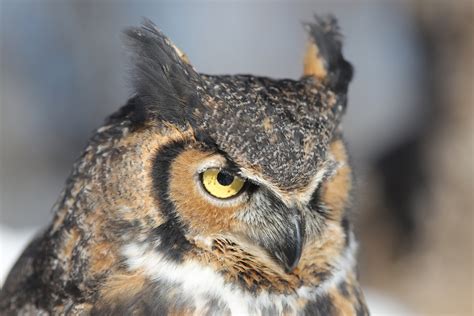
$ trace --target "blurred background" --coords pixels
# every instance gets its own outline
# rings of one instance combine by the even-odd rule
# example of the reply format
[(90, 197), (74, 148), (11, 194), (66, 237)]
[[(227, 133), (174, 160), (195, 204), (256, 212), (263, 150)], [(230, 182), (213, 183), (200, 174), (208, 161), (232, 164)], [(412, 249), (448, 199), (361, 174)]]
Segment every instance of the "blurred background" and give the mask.
[(298, 78), (302, 72), (302, 60), (306, 36), (300, 23), (312, 20), (313, 13), (333, 13), (338, 19), (345, 37), (344, 55), (355, 65), (356, 73), (350, 89), (348, 112), (344, 121), (344, 127), (355, 167), (357, 186), (354, 196), (357, 230), (360, 241), (360, 277), (368, 294), (369, 306), (376, 315), (473, 315), (473, 287), (474, 139), (474, 9), (472, 0), (354, 1), (170, 1), (0, 0), (0, 284), (24, 246), (52, 217), (50, 210), (58, 195), (72, 166), (93, 131), (110, 114), (124, 104), (132, 92), (128, 80), (128, 59), (120, 33), (125, 27), (139, 24), (144, 16), (150, 18), (185, 52), (200, 72), (215, 74), (230, 73), (250, 73), (282, 78)]

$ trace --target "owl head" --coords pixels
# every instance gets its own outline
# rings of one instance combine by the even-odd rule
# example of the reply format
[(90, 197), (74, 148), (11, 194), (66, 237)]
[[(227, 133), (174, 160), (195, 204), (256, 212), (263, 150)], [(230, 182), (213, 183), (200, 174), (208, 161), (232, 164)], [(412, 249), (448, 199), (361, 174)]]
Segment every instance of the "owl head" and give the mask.
[[(341, 37), (334, 18), (327, 17), (305, 25), (309, 35), (302, 76), (299, 80), (275, 79), (250, 75), (208, 75), (198, 73), (184, 54), (149, 21), (125, 32), (126, 40), (132, 51), (134, 94), (127, 104), (109, 118), (104, 126), (98, 129), (75, 167), (59, 206), (50, 234), (61, 234), (62, 258), (71, 258), (70, 248), (81, 254), (76, 260), (86, 260), (89, 276), (102, 276), (123, 270), (141, 271), (155, 278), (165, 277), (163, 267), (192, 263), (211, 268), (230, 282), (251, 291), (265, 289), (279, 293), (287, 293), (303, 286), (316, 286), (336, 275), (351, 260), (353, 241), (347, 209), (352, 180), (340, 124), (346, 106), (348, 86), (352, 76), (352, 68), (341, 53)], [(64, 262), (69, 268), (76, 265)]]

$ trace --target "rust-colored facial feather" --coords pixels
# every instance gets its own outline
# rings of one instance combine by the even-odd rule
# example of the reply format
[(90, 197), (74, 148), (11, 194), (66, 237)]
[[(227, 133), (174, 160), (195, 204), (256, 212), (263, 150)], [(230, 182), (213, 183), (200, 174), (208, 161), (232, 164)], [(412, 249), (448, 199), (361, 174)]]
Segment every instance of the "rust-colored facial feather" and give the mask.
[[(224, 234), (230, 231), (232, 226), (235, 226), (235, 214), (242, 203), (226, 205), (224, 200), (220, 204), (217, 199), (210, 196), (200, 187), (199, 170), (199, 165), (203, 164), (212, 155), (216, 156), (215, 153), (191, 149), (179, 155), (174, 161), (171, 167), (169, 182), (169, 190), (170, 200), (172, 200), (177, 212), (182, 220), (186, 223), (192, 233), (209, 235), (218, 234)], [(226, 159), (220, 157), (221, 161)], [(216, 201), (214, 204), (211, 199)]]

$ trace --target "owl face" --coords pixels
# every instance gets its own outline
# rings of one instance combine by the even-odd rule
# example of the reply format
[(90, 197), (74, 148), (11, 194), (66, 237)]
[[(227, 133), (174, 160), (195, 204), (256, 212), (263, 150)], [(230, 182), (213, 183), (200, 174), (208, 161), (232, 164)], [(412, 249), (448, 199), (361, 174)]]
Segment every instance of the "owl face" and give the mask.
[[(243, 167), (217, 148), (195, 140), (186, 140), (172, 141), (159, 149), (152, 161), (153, 168), (149, 175), (152, 179), (156, 201), (165, 216), (174, 236), (182, 236), (183, 250), (179, 255), (186, 255), (186, 249), (203, 247), (202, 251), (211, 250), (214, 242), (221, 239), (230, 240), (238, 245), (242, 245), (242, 252), (249, 246), (267, 260), (280, 266), (277, 270), (283, 270), (287, 273), (293, 271), (298, 264), (306, 243), (312, 244), (318, 237), (331, 220), (338, 226), (342, 213), (338, 206), (323, 202), (321, 193), (330, 194), (336, 187), (323, 187), (323, 181), (330, 179), (342, 181), (343, 189), (347, 191), (350, 185), (350, 178), (348, 174), (334, 175), (347, 168), (343, 146), (340, 138), (333, 143), (333, 151), (319, 169), (315, 169), (310, 184), (297, 190), (287, 190), (277, 183), (266, 181), (264, 172)], [(341, 197), (340, 205), (346, 203), (347, 193)], [(328, 212), (330, 207), (336, 207), (332, 215)], [(176, 245), (171, 242), (169, 251)]]
[[(147, 144), (147, 156), (139, 159), (147, 162), (140, 171), (150, 184), (157, 220), (138, 227), (157, 226), (152, 232), (165, 256), (181, 260), (190, 256), (214, 260), (219, 269), (227, 271), (231, 278), (239, 278), (240, 273), (225, 265), (240, 263), (241, 257), (248, 256), (273, 274), (297, 277), (294, 273), (296, 268), (314, 272), (314, 256), (321, 256), (321, 267), (317, 268), (320, 277), (329, 272), (332, 262), (323, 260), (334, 252), (341, 253), (349, 236), (345, 211), (351, 185), (350, 172), (339, 126), (340, 119), (345, 109), (347, 86), (352, 73), (351, 66), (341, 57), (338, 33), (323, 34), (319, 27), (308, 25), (313, 38), (309, 48), (304, 77), (300, 80), (280, 80), (251, 76), (215, 76), (198, 74), (183, 54), (149, 21), (140, 28), (129, 29), (125, 34), (134, 52), (136, 95), (115, 119), (129, 122), (135, 133), (146, 133), (151, 141)], [(218, 243), (226, 249), (229, 263), (222, 264), (216, 251)], [(335, 241), (328, 253), (314, 253), (314, 248), (322, 249), (329, 240)], [(321, 41), (318, 47), (314, 41), (317, 37)], [(144, 138), (140, 137), (140, 144), (144, 144)], [(332, 72), (337, 65), (337, 74)]]

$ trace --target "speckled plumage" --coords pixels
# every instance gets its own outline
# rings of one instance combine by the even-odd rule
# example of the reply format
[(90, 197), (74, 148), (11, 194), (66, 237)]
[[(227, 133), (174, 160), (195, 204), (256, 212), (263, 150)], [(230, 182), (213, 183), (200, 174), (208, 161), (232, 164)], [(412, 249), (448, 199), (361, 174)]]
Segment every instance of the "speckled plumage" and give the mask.
[[(269, 78), (250, 76), (205, 76), (206, 103), (212, 104), (200, 120), (203, 129), (215, 140), (219, 147), (240, 164), (250, 167), (261, 168), (267, 180), (287, 189), (293, 189), (307, 186), (315, 169), (323, 162), (330, 141), (345, 107), (345, 100), (341, 100), (333, 91), (322, 89), (311, 77), (301, 80), (274, 80)], [(229, 117), (236, 118), (232, 120), (225, 119)]]
[[(56, 206), (54, 221), (26, 250), (10, 274), (0, 295), (0, 311), (4, 314), (86, 314), (109, 315), (125, 314), (264, 315), (364, 315), (368, 314), (355, 274), (355, 242), (350, 223), (349, 202), (352, 180), (339, 124), (346, 106), (347, 90), (353, 68), (342, 58), (340, 38), (334, 18), (317, 19), (315, 23), (307, 25), (310, 34), (309, 53), (305, 60), (304, 77), (300, 80), (279, 80), (248, 75), (216, 76), (198, 74), (185, 56), (148, 20), (142, 27), (127, 30), (127, 41), (133, 48), (135, 95), (96, 132), (78, 161)], [(205, 168), (219, 168), (247, 181), (241, 193), (230, 199), (217, 199), (204, 190), (200, 178)]]

